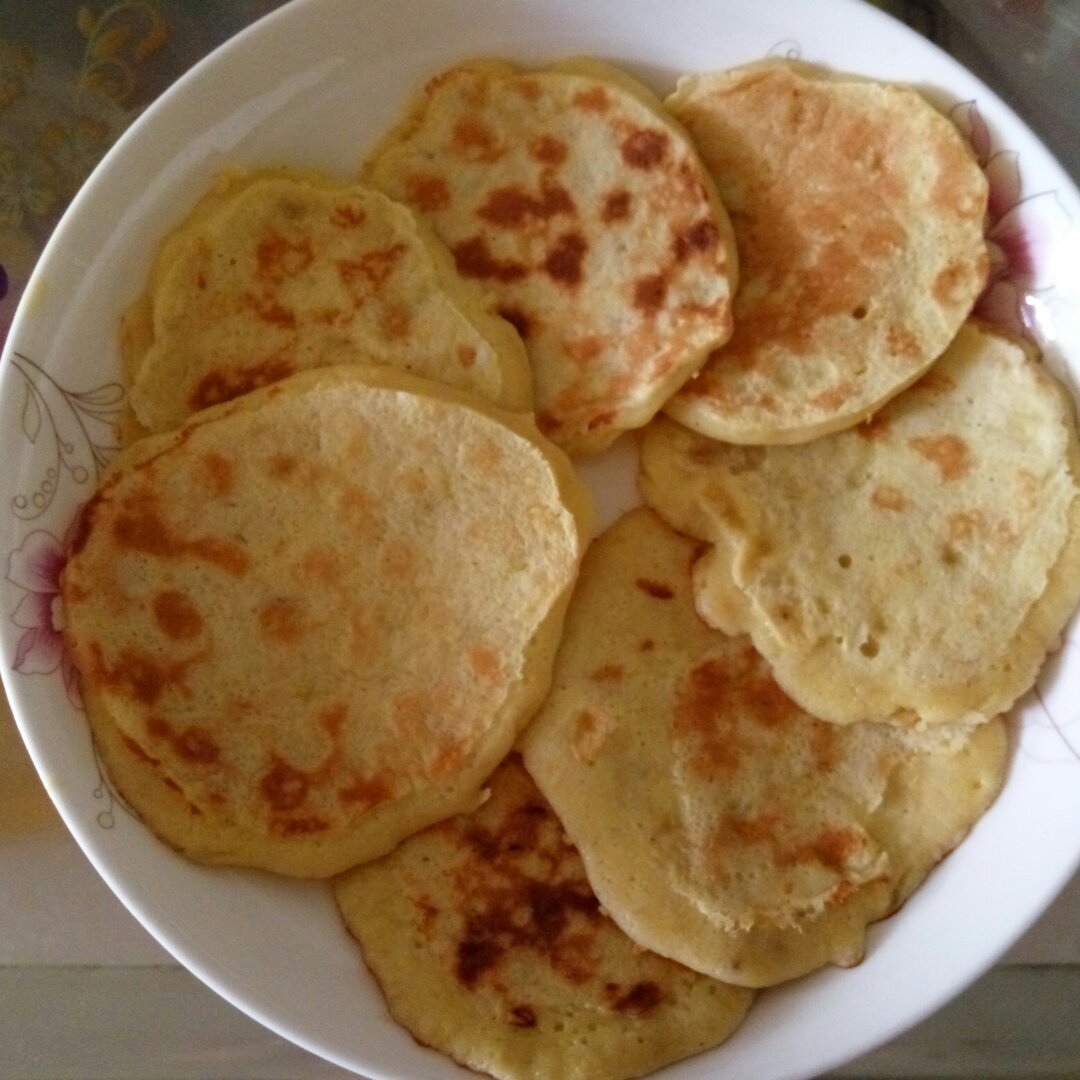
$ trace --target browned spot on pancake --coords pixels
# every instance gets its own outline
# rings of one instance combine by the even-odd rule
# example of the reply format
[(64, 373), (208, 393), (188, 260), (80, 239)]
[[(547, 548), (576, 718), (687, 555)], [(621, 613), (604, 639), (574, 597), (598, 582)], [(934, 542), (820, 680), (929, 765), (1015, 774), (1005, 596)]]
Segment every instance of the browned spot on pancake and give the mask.
[(633, 168), (644, 169), (651, 169), (661, 164), (666, 156), (670, 141), (668, 133), (653, 129), (639, 129), (632, 132), (623, 139), (620, 148), (623, 160)]
[(673, 716), (674, 733), (682, 738), (694, 738), (692, 758), (695, 770), (706, 777), (739, 769), (745, 754), (752, 749), (749, 740), (750, 726), (772, 732), (779, 738), (799, 713), (798, 708), (776, 683), (755, 651), (748, 646), (740, 658), (732, 656), (705, 660), (689, 673), (678, 693)]
[(541, 92), (541, 88), (535, 79), (524, 77), (509, 80), (509, 86), (513, 91), (526, 100), (531, 101), (537, 100)]
[(816, 769), (820, 772), (827, 773), (835, 767), (837, 747), (836, 726), (825, 722), (816, 722), (811, 725), (810, 736), (810, 747)]
[(935, 300), (944, 306), (957, 304), (969, 291), (969, 283), (972, 275), (970, 265), (963, 262), (953, 262), (939, 273), (935, 278), (932, 287), (932, 294)]
[(319, 582), (330, 585), (336, 584), (341, 581), (342, 570), (338, 556), (332, 549), (321, 547), (314, 547), (305, 553), (297, 565), (301, 581), (305, 584)]
[(813, 404), (819, 408), (830, 412), (838, 410), (858, 392), (858, 387), (850, 381), (845, 381), (815, 395), (812, 400)]
[(260, 780), (259, 789), (273, 810), (280, 812), (287, 812), (297, 808), (307, 799), (310, 785), (307, 776), (284, 760), (278, 758)]
[(393, 786), (386, 775), (378, 773), (363, 777), (357, 776), (346, 786), (337, 791), (340, 802), (353, 808), (366, 809), (387, 801), (394, 796)]
[(634, 584), (649, 595), (655, 598), (665, 600), (672, 599), (675, 595), (675, 589), (669, 584), (642, 577), (638, 577)]
[(410, 334), (412, 326), (410, 310), (406, 305), (387, 301), (383, 306), (379, 315), (379, 329), (385, 339), (389, 341), (399, 341)]
[(357, 259), (338, 259), (336, 265), (340, 280), (348, 291), (354, 304), (360, 305), (375, 291), (381, 289), (400, 263), (407, 249), (404, 243), (399, 242), (382, 248), (371, 249)]
[(913, 361), (921, 361), (923, 357), (923, 350), (918, 340), (912, 332), (903, 326), (893, 326), (888, 329), (886, 336), (886, 345), (893, 354), (901, 358)]
[(605, 997), (609, 1005), (614, 1011), (635, 1016), (646, 1016), (664, 1002), (665, 996), (660, 987), (653, 981), (640, 981), (625, 989), (616, 983), (606, 983), (605, 988)]
[(148, 654), (129, 649), (120, 650), (114, 665), (107, 664), (99, 646), (95, 643), (92, 648), (92, 658), (87, 670), (82, 673), (89, 683), (106, 688), (124, 698), (138, 702), (143, 705), (154, 706), (166, 690), (183, 686), (185, 675), (192, 661), (168, 663)]
[(302, 818), (291, 818), (275, 822), (274, 827), (275, 831), (284, 836), (301, 835), (311, 835), (325, 831), (330, 827), (330, 823), (323, 817), (316, 815), (310, 815)]
[(266, 472), (275, 479), (284, 479), (293, 474), (299, 463), (296, 457), (285, 453), (275, 452), (270, 457), (266, 464)]
[(523, 339), (528, 337), (534, 328), (533, 318), (518, 306), (505, 306), (498, 308), (498, 314), (513, 326)]
[(256, 251), (256, 277), (273, 285), (280, 285), (286, 280), (300, 275), (310, 266), (314, 259), (314, 253), (309, 239), (291, 240), (275, 232), (270, 232), (259, 241)]
[(567, 145), (563, 140), (549, 135), (544, 135), (536, 138), (529, 144), (529, 154), (537, 161), (544, 164), (557, 166), (565, 162), (569, 152)]
[(681, 263), (686, 261), (696, 254), (702, 254), (714, 249), (719, 240), (719, 230), (715, 222), (710, 219), (703, 219), (676, 235), (673, 241), (673, 252), (675, 260)]
[(507, 229), (520, 229), (535, 221), (546, 221), (560, 214), (574, 214), (575, 205), (568, 191), (560, 185), (545, 181), (538, 196), (519, 186), (511, 186), (494, 189), (477, 212), (482, 219), (497, 227)]
[(650, 638), (644, 638), (639, 644), (639, 651), (648, 652), (655, 650), (655, 641)]
[(562, 419), (548, 410), (539, 410), (536, 414), (536, 423), (541, 432), (550, 436), (558, 432), (564, 425)]
[(602, 221), (608, 224), (626, 220), (630, 217), (631, 195), (627, 190), (623, 189), (610, 191), (605, 197), (602, 206), (601, 215)]
[(594, 670), (590, 675), (590, 679), (597, 682), (612, 682), (621, 680), (625, 673), (625, 669), (623, 665), (618, 663), (607, 663)]
[(274, 641), (284, 645), (292, 645), (305, 634), (305, 628), (301, 604), (297, 600), (289, 598), (276, 598), (265, 603), (260, 609), (257, 616), (259, 627), (264, 635)]
[(516, 1005), (510, 1011), (510, 1016), (509, 1021), (512, 1026), (524, 1028), (532, 1028), (536, 1026), (538, 1021), (535, 1009), (529, 1005)]
[(367, 215), (362, 206), (355, 203), (343, 202), (334, 207), (331, 216), (331, 223), (340, 228), (357, 228), (363, 225), (367, 219)]
[(971, 452), (966, 442), (958, 436), (950, 434), (910, 438), (909, 443), (914, 450), (937, 467), (943, 480), (947, 481), (959, 479), (970, 471), (972, 463)]
[(176, 756), (190, 763), (207, 765), (216, 763), (220, 757), (220, 747), (209, 730), (199, 725), (189, 725), (179, 733), (161, 716), (153, 715), (148, 718), (146, 724), (147, 733), (154, 739), (167, 741)]
[(522, 280), (527, 274), (526, 266), (519, 261), (498, 259), (491, 251), (484, 237), (477, 236), (456, 244), (452, 251), (458, 271), (466, 278), (494, 280), (504, 284), (508, 284)]
[(616, 410), (607, 410), (598, 413), (589, 419), (587, 425), (587, 429), (591, 431), (610, 425), (616, 420), (618, 413)]
[(871, 496), (871, 501), (873, 505), (883, 509), (895, 512), (902, 512), (908, 508), (908, 499), (900, 490), (890, 485), (881, 485), (875, 489)]
[(502, 156), (503, 152), (495, 134), (483, 123), (473, 118), (469, 118), (456, 123), (452, 133), (450, 148), (455, 153), (471, 161), (494, 162)]
[(824, 827), (807, 843), (783, 847), (775, 843), (774, 856), (778, 866), (785, 867), (817, 863), (836, 873), (843, 873), (849, 861), (862, 845), (860, 835), (852, 828)]
[(493, 682), (498, 678), (501, 671), (501, 663), (498, 651), (488, 646), (475, 646), (469, 651), (468, 658), (470, 667), (475, 676), (482, 681)]
[(136, 740), (125, 733), (121, 733), (121, 739), (126, 748), (136, 757), (141, 761), (152, 766), (158, 766), (161, 764), (160, 759), (152, 755)]
[(595, 86), (579, 92), (572, 99), (573, 104), (583, 111), (598, 113), (606, 112), (610, 107), (611, 103), (609, 95), (603, 87)]
[(655, 314), (662, 307), (667, 294), (668, 283), (666, 278), (662, 273), (643, 277), (635, 282), (633, 297), (633, 304), (636, 309), (647, 315)]
[(241, 367), (210, 372), (199, 381), (188, 400), (189, 407), (195, 411), (228, 401), (261, 387), (285, 378), (295, 371), (293, 364), (285, 359), (274, 358)]
[(189, 558), (210, 563), (235, 576), (240, 576), (248, 571), (250, 560), (245, 551), (233, 542), (211, 538), (186, 539), (174, 534), (150, 500), (135, 498), (128, 501), (124, 508), (117, 516), (113, 525), (113, 535), (119, 547), (167, 559), (182, 559)]
[(582, 262), (588, 248), (587, 242), (578, 232), (563, 233), (548, 253), (544, 262), (544, 270), (557, 283), (570, 287), (580, 284), (583, 275)]
[(418, 210), (425, 213), (430, 213), (447, 209), (451, 203), (451, 192), (444, 178), (436, 174), (415, 173), (409, 176), (405, 182), (405, 192), (407, 201)]
[(196, 637), (202, 630), (203, 620), (194, 604), (186, 594), (175, 590), (164, 590), (155, 595), (152, 604), (153, 615), (158, 626), (167, 637), (174, 640), (186, 640)]
[(232, 493), (235, 488), (235, 470), (233, 464), (221, 454), (214, 452), (209, 452), (202, 455), (199, 461), (209, 494), (219, 497), (224, 497)]
[(297, 324), (295, 313), (277, 301), (265, 296), (259, 296), (249, 293), (245, 293), (242, 298), (244, 305), (253, 312), (258, 319), (268, 325), (287, 330), (295, 329)]
[(945, 393), (955, 388), (955, 382), (947, 375), (936, 368), (932, 369), (919, 379), (916, 385), (919, 389), (935, 393)]
[(891, 426), (888, 417), (879, 413), (872, 416), (855, 427), (855, 431), (861, 438), (872, 441), (881, 438), (887, 434)]

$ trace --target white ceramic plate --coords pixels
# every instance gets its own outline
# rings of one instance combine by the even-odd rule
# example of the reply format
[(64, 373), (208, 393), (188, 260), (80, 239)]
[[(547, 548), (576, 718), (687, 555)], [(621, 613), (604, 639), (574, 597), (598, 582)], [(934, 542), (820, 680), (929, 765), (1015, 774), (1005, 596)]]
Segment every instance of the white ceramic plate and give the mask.
[[(82, 714), (72, 703), (57, 631), (56, 587), (68, 522), (93, 489), (112, 442), (110, 423), (121, 402), (116, 331), (119, 315), (141, 288), (153, 252), (168, 225), (183, 215), (224, 163), (297, 163), (351, 175), (368, 143), (395, 118), (406, 96), (428, 75), (462, 56), (502, 54), (528, 63), (575, 53), (610, 58), (666, 93), (681, 72), (722, 67), (780, 53), (920, 86), (967, 124), (994, 180), (993, 233), (1009, 256), (988, 309), (1004, 321), (1024, 316), (1058, 374), (1080, 377), (1080, 198), (1071, 182), (1024, 125), (983, 84), (918, 36), (857, 0), (623, 0), (617, 5), (599, 0), (300, 0), (240, 35), (183, 78), (128, 131), (81, 191), (47, 247), (11, 331), (0, 380), (0, 632), (5, 686), (32, 757), (70, 830), (117, 895), (164, 946), (220, 994), (282, 1035), (338, 1064), (373, 1077), (464, 1076), (443, 1058), (420, 1048), (390, 1021), (323, 887), (251, 872), (197, 868), (157, 844), (115, 799), (101, 776)], [(854, 971), (828, 970), (762, 996), (744, 1027), (719, 1051), (678, 1065), (665, 1076), (687, 1080), (721, 1074), (729, 1080), (792, 1080), (820, 1073), (881, 1043), (936, 1009), (998, 958), (1042, 911), (1075, 870), (1080, 855), (1080, 642), (1073, 633), (1017, 716), (1013, 767), (1003, 796), (972, 834), (898, 915), (873, 930), (867, 960)], [(624, 460), (588, 468), (611, 514), (629, 498)]]

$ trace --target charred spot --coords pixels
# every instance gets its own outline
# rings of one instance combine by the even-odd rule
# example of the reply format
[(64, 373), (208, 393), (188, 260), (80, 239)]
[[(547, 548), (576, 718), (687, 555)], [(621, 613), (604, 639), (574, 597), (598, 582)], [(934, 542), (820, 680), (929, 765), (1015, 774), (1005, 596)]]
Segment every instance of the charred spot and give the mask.
[(606, 112), (610, 107), (611, 102), (608, 94), (604, 88), (599, 86), (593, 86), (576, 94), (572, 100), (574, 105), (584, 111), (598, 113)]
[(314, 259), (314, 254), (309, 240), (305, 238), (297, 241), (288, 239), (277, 232), (270, 232), (259, 241), (256, 250), (256, 276), (277, 286), (287, 279), (298, 276), (310, 266)]
[(284, 359), (271, 359), (231, 370), (221, 370), (208, 373), (201, 379), (188, 399), (188, 405), (195, 412), (205, 408), (228, 401), (259, 388), (283, 379), (292, 374), (295, 369), (292, 363)]
[(209, 731), (204, 728), (196, 726), (190, 726), (173, 739), (173, 744), (178, 756), (189, 762), (201, 764), (212, 764), (220, 759), (220, 747)]
[(653, 314), (661, 308), (666, 298), (668, 285), (666, 276), (662, 274), (656, 274), (639, 278), (634, 287), (633, 302), (634, 307), (641, 312), (649, 315)]
[(561, 284), (572, 287), (578, 285), (582, 278), (582, 262), (588, 248), (586, 240), (579, 233), (564, 233), (556, 242), (545, 258), (544, 269), (553, 280)]
[(670, 140), (667, 133), (653, 129), (639, 129), (632, 132), (623, 139), (620, 149), (624, 161), (633, 168), (644, 169), (653, 169), (662, 162), (667, 152)]
[(643, 652), (650, 652), (654, 650), (656, 646), (656, 644), (654, 640), (650, 638), (644, 638), (639, 644), (639, 650)]
[(516, 1005), (510, 1011), (510, 1016), (509, 1021), (512, 1026), (523, 1028), (531, 1028), (536, 1027), (538, 1021), (536, 1013), (533, 1007), (529, 1005)]
[(469, 936), (458, 944), (456, 954), (455, 975), (464, 986), (471, 989), (476, 985), (482, 975), (497, 964), (505, 952), (505, 948), (492, 938), (482, 934), (477, 936)]
[(494, 133), (486, 125), (475, 119), (462, 120), (455, 124), (451, 138), (451, 148), (460, 156), (475, 161), (494, 161), (502, 156), (502, 149)]
[(405, 191), (408, 202), (421, 212), (430, 213), (440, 211), (449, 207), (451, 203), (451, 192), (446, 182), (441, 176), (434, 174), (412, 174), (405, 182)]
[(309, 782), (304, 773), (282, 760), (277, 760), (260, 781), (260, 791), (274, 810), (280, 812), (294, 810), (308, 798)]
[(70, 527), (70, 540), (69, 557), (76, 555), (84, 548), (93, 527), (95, 515), (103, 500), (104, 490), (99, 489), (91, 498), (76, 511), (75, 519)]
[(504, 284), (514, 283), (526, 277), (527, 270), (524, 264), (518, 261), (498, 259), (491, 251), (485, 238), (477, 236), (457, 244), (452, 250), (457, 269), (464, 277), (476, 279), (494, 280)]
[(638, 588), (655, 598), (663, 600), (667, 600), (672, 599), (675, 595), (675, 589), (669, 584), (642, 577), (635, 580), (635, 584)]
[(188, 640), (198, 636), (203, 626), (203, 620), (198, 610), (188, 596), (178, 590), (164, 590), (155, 595), (151, 606), (155, 621), (164, 634), (172, 640)]
[(717, 243), (719, 239), (719, 230), (715, 222), (709, 219), (703, 219), (677, 235), (673, 242), (673, 253), (677, 262), (684, 262), (696, 254), (702, 254), (712, 249)]
[(562, 140), (550, 135), (544, 135), (538, 137), (531, 142), (529, 148), (530, 155), (537, 161), (543, 164), (556, 166), (564, 163), (568, 156), (569, 151), (566, 143)]
[(498, 314), (513, 326), (523, 339), (528, 338), (534, 327), (534, 321), (532, 317), (519, 307), (513, 306), (498, 307)]
[(537, 425), (541, 432), (546, 435), (550, 436), (562, 429), (564, 425), (562, 419), (548, 410), (539, 410), (535, 417)]
[(188, 540), (171, 533), (167, 525), (149, 501), (135, 499), (118, 515), (113, 524), (113, 535), (119, 547), (163, 558), (193, 558), (208, 562), (238, 577), (247, 571), (249, 563), (248, 555), (235, 544), (210, 538)]
[(610, 1007), (615, 1011), (636, 1016), (644, 1016), (656, 1009), (664, 1001), (664, 994), (658, 985), (651, 981), (641, 981), (624, 990), (618, 983), (607, 983), (605, 987), (605, 996)]
[(574, 214), (575, 205), (568, 191), (560, 185), (547, 182), (542, 185), (538, 196), (519, 186), (504, 187), (493, 190), (477, 212), (482, 219), (497, 227), (505, 229), (520, 229), (535, 221), (546, 221), (560, 214)]
[(331, 223), (341, 228), (357, 228), (363, 225), (367, 219), (367, 215), (360, 205), (345, 202), (337, 205), (333, 210), (331, 216)]
[(604, 222), (609, 224), (619, 221), (623, 221), (629, 218), (631, 205), (631, 196), (628, 191), (622, 189), (609, 192), (604, 198), (601, 211), (601, 217)]

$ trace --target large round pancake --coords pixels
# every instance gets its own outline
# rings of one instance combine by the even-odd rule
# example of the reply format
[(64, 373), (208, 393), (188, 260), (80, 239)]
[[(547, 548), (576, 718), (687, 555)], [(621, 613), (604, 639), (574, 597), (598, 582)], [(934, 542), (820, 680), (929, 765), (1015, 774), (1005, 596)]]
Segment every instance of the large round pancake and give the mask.
[(723, 1042), (739, 1026), (753, 999), (752, 991), (723, 984), (637, 947), (603, 912), (587, 881), (580, 857), (566, 838), (561, 825), (514, 754), (491, 777), (489, 799), (479, 808), (413, 836), (387, 857), (351, 871), (334, 882), (338, 905), (394, 1015), (421, 1043), (443, 1051), (462, 1064), (506, 1080), (590, 1080), (635, 1077)]
[(564, 611), (589, 525), (591, 507), (566, 458), (523, 415), (504, 413), (467, 395), (385, 368), (348, 365), (305, 372), (201, 413), (175, 432), (144, 438), (115, 460), (83, 515), (79, 538), (62, 578), (67, 642), (79, 670), (94, 734), (113, 784), (156, 834), (197, 861), (258, 866), (296, 876), (326, 876), (387, 851), (405, 835), (474, 804), (483, 783), (545, 693)]
[(454, 254), (460, 274), (488, 286), (498, 310), (521, 330), (532, 366), (540, 428), (572, 454), (601, 450), (623, 430), (642, 426), (731, 332), (730, 299), (737, 270), (729, 223), (693, 147), (650, 92), (622, 72), (595, 62), (578, 61), (529, 72), (498, 62), (474, 62), (445, 71), (428, 82), (401, 124), (374, 149), (363, 174), (367, 180), (425, 217)]
[(162, 242), (145, 293), (127, 314), (121, 336), (136, 418), (150, 432), (170, 430), (196, 411), (301, 370), (354, 360), (385, 364), (480, 395), (507, 409), (531, 408), (531, 377), (521, 341), (510, 325), (487, 311), (476, 290), (460, 280), (445, 249), (405, 207), (362, 185), (337, 181), (317, 173), (282, 169), (232, 170), (224, 172), (182, 223)]
[(864, 955), (866, 925), (891, 913), (964, 836), (1000, 790), (1008, 755), (1003, 721), (970, 726), (942, 725), (920, 732), (881, 723), (836, 725), (812, 718), (784, 694), (746, 636), (731, 637), (706, 625), (695, 612), (691, 568), (703, 545), (671, 530), (654, 512), (640, 507), (603, 534), (586, 555), (559, 651), (551, 695), (521, 739), (525, 763), (582, 854), (591, 884), (608, 914), (639, 944), (727, 982), (764, 987), (829, 964), (851, 965)]
[(989, 263), (983, 232), (988, 185), (971, 149), (953, 125), (912, 88), (828, 75), (805, 65), (774, 61), (725, 72), (685, 77), (665, 104), (691, 133), (728, 209), (740, 254), (740, 289), (735, 298), (735, 333), (667, 407), (668, 414), (704, 434), (736, 443), (786, 443), (803, 441), (859, 422), (923, 373), (951, 340), (985, 284)]
[(1074, 406), (1064, 389), (1018, 342), (969, 322), (932, 371), (864, 425), (799, 446), (737, 447), (707, 439), (667, 420), (651, 429), (643, 441), (641, 480), (645, 499), (676, 526), (715, 544), (697, 570), (698, 608), (705, 619), (729, 632), (747, 631), (772, 664), (784, 689), (813, 714), (841, 723), (872, 717), (903, 722), (938, 722), (1005, 712), (1029, 688), (1080, 599), (1080, 502), (1077, 498), (1078, 450)]

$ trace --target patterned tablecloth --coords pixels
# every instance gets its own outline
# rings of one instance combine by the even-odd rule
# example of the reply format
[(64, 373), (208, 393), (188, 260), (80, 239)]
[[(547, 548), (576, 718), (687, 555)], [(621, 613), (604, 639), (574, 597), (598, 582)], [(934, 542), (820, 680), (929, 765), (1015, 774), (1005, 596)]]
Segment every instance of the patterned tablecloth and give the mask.
[(0, 0), (0, 344), (5, 339), (23, 290), (48, 237), (79, 187), (122, 132), (151, 101), (214, 47), (283, 2), (280, 0)]

